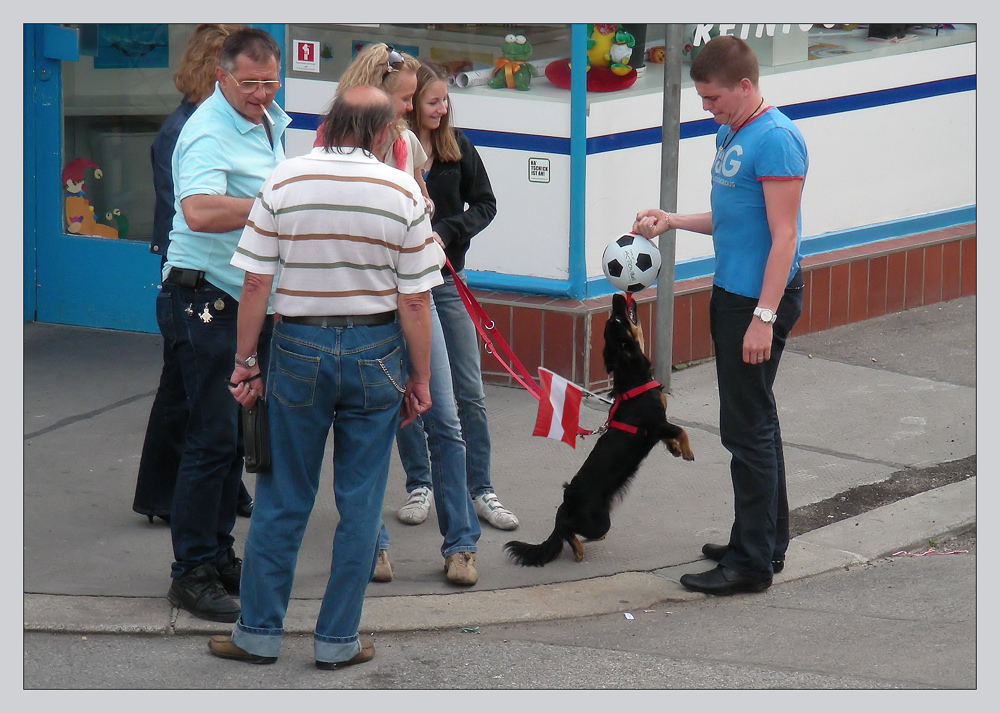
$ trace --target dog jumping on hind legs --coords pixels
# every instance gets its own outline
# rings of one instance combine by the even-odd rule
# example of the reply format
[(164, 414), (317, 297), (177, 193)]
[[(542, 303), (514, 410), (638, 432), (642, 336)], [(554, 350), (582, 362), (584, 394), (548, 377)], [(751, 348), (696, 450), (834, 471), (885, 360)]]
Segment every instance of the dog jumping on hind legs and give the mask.
[(511, 540), (504, 547), (509, 557), (519, 565), (541, 567), (557, 558), (562, 551), (564, 542), (569, 544), (578, 563), (584, 556), (584, 547), (577, 536), (590, 540), (601, 540), (611, 528), (610, 511), (624, 496), (641, 463), (659, 441), (675, 456), (692, 462), (694, 458), (686, 431), (666, 419), (666, 396), (661, 385), (654, 380), (651, 363), (644, 353), (644, 340), (634, 300), (618, 293), (613, 296), (611, 314), (605, 325), (603, 358), (607, 372), (613, 376), (612, 395), (614, 399), (604, 431), (578, 472), (564, 488), (563, 501), (557, 510), (554, 530), (547, 540), (537, 545)]

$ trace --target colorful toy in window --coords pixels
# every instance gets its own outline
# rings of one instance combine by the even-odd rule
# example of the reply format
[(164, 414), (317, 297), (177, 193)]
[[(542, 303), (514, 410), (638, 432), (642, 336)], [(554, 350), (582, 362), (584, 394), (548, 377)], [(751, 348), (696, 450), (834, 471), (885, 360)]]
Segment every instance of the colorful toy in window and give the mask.
[[(618, 24), (588, 24), (587, 57), (588, 62), (586, 79), (587, 91), (602, 92), (615, 91), (629, 87), (636, 81), (637, 72), (630, 64), (631, 54), (636, 43), (634, 36)], [(545, 76), (555, 86), (565, 89), (570, 89), (571, 68), (569, 58), (549, 63), (545, 68)]]
[(487, 84), (492, 88), (511, 88), (525, 91), (529, 89), (531, 78), (539, 76), (537, 69), (527, 61), (531, 57), (532, 48), (523, 35), (508, 34), (501, 48), (502, 57), (496, 60), (493, 74)]
[(613, 42), (608, 54), (609, 63), (608, 66), (613, 73), (619, 76), (624, 76), (633, 70), (629, 63), (631, 56), (633, 47), (635, 46), (635, 39), (631, 33), (623, 30), (616, 30)]
[(105, 216), (106, 220), (110, 223), (114, 223), (117, 230), (117, 237), (120, 239), (126, 239), (128, 234), (129, 226), (129, 222), (126, 216), (122, 215), (121, 210), (116, 208), (111, 211), (108, 211)]
[(109, 238), (119, 238), (119, 232), (117, 228), (97, 222), (94, 217), (94, 208), (86, 197), (85, 189), (86, 169), (92, 169), (94, 180), (100, 180), (104, 174), (92, 160), (79, 158), (71, 161), (63, 168), (62, 177), (65, 194), (64, 204), (67, 231), (73, 234)]

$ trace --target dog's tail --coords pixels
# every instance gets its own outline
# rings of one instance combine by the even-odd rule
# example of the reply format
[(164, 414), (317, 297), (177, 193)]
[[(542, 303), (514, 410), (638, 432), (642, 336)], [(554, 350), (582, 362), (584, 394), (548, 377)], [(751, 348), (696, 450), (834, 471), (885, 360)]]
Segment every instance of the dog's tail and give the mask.
[(548, 539), (539, 544), (534, 545), (518, 541), (507, 542), (504, 547), (509, 557), (515, 562), (523, 566), (541, 567), (557, 558), (563, 549), (563, 543), (566, 538), (561, 529), (558, 525)]

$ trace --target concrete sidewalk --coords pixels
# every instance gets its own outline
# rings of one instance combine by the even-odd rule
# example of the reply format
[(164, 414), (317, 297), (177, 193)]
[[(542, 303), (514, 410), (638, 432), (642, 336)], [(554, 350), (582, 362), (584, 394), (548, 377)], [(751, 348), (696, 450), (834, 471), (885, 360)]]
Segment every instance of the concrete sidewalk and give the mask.
[[(493, 483), (502, 501), (521, 519), (515, 532), (497, 531), (484, 523), (477, 558), (480, 581), (472, 590), (457, 590), (445, 582), (435, 512), (420, 527), (403, 526), (394, 514), (405, 501), (404, 474), (394, 455), (383, 516), (390, 534), (394, 582), (368, 585), (362, 631), (398, 631), (580, 616), (706, 596), (686, 591), (676, 582), (682, 573), (709, 568), (699, 554), (702, 542), (726, 540), (733, 511), (727, 456), (718, 439), (718, 398), (712, 362), (674, 372), (667, 414), (688, 429), (697, 461), (684, 463), (658, 448), (648, 457), (624, 502), (614, 512), (612, 529), (604, 541), (588, 544), (585, 561), (576, 564), (568, 553), (544, 568), (521, 568), (507, 561), (501, 546), (511, 538), (539, 542), (549, 534), (562, 488), (586, 457), (594, 440), (585, 440), (574, 450), (557, 441), (530, 436), (538, 403), (523, 389), (488, 386), (487, 399), (493, 442)], [(24, 325), (24, 629), (48, 631), (148, 633), (227, 632), (232, 625), (206, 622), (172, 608), (165, 598), (172, 558), (169, 528), (130, 511), (147, 417), (160, 372), (160, 336), (29, 323)], [(911, 310), (790, 340), (776, 386), (785, 446), (790, 508), (814, 503), (851, 488), (884, 480), (896, 471), (961, 459), (976, 453), (976, 303), (973, 297)], [(970, 478), (805, 534), (793, 540), (785, 569), (774, 584), (873, 559), (976, 524), (976, 478)], [(329, 453), (316, 506), (304, 539), (285, 628), (290, 632), (311, 632), (328, 573), (331, 539), (336, 520)], [(582, 414), (582, 425), (591, 429), (603, 423), (607, 408), (599, 404)], [(239, 518), (235, 532), (240, 555), (249, 520)]]

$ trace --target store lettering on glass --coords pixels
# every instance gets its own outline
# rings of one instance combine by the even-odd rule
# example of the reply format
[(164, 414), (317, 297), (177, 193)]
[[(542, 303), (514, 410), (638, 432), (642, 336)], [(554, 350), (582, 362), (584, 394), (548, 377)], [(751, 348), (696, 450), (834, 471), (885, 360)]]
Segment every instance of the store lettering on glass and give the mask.
[[(735, 35), (735, 29), (740, 27), (739, 38), (745, 40), (749, 38), (752, 28), (755, 38), (773, 37), (780, 26), (780, 33), (789, 34), (792, 30), (793, 24), (781, 24), (783, 25), (758, 23), (726, 24), (718, 24), (714, 34), (712, 31), (716, 24), (697, 24), (693, 37), (692, 46), (698, 47), (707, 42), (716, 35)], [(810, 23), (793, 25), (803, 32), (807, 32), (814, 26)], [(834, 24), (822, 24), (823, 27), (832, 28)]]

